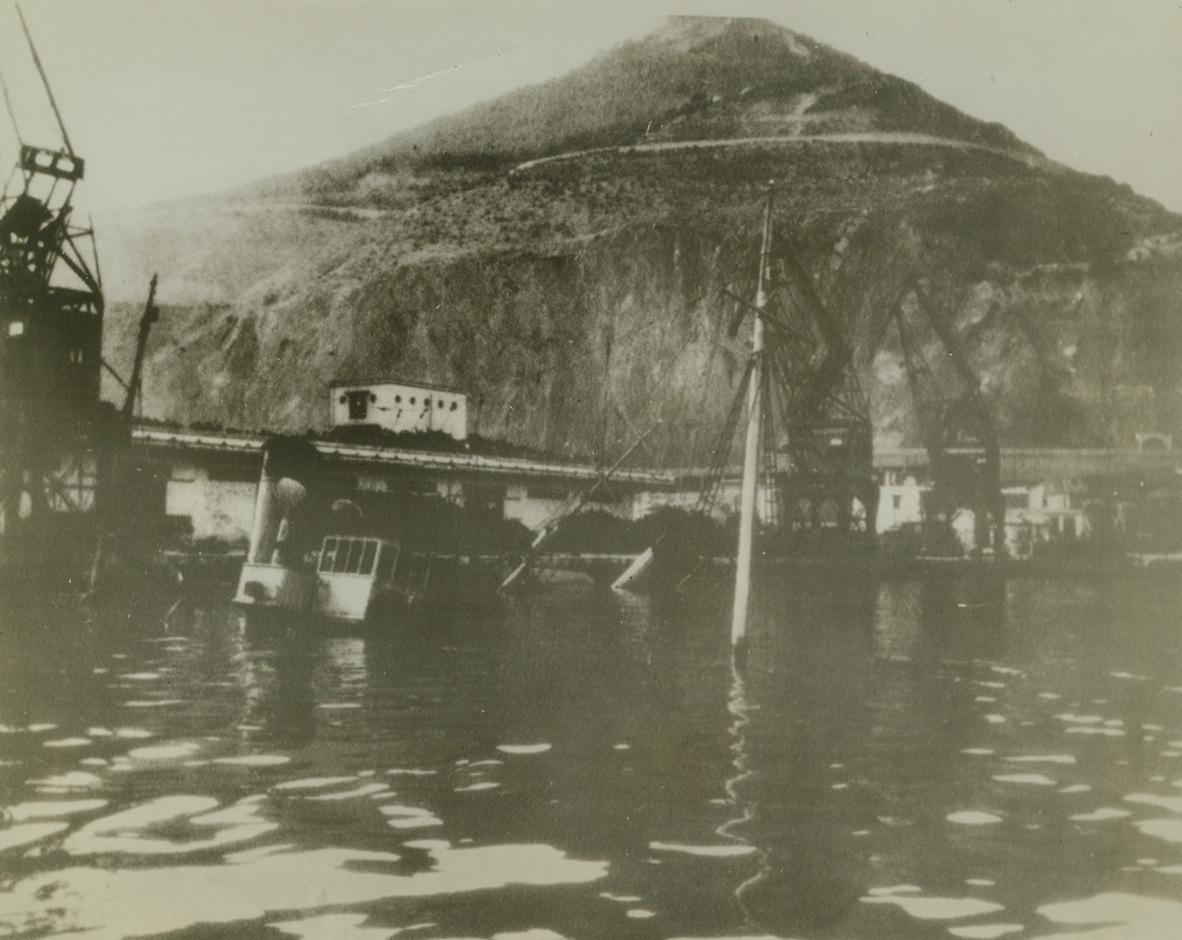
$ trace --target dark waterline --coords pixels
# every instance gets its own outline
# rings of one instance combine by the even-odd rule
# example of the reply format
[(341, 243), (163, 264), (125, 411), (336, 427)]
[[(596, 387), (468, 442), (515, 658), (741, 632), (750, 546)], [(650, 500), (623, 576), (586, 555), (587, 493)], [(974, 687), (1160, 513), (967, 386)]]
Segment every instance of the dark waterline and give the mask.
[(0, 784), (7, 820), (0, 829), (0, 935), (359, 937), (668, 937), (761, 936), (836, 938), (1051, 936), (1162, 938), (1182, 935), (1182, 594), (1173, 582), (1142, 579), (873, 581), (798, 575), (759, 585), (746, 671), (731, 668), (726, 586), (703, 584), (677, 603), (616, 596), (580, 586), (551, 587), (526, 597), (459, 607), (385, 636), (307, 635), (308, 624), (247, 625), (228, 604), (200, 604), (165, 619), (166, 602), (87, 616), (68, 607), (6, 605), (0, 682)]

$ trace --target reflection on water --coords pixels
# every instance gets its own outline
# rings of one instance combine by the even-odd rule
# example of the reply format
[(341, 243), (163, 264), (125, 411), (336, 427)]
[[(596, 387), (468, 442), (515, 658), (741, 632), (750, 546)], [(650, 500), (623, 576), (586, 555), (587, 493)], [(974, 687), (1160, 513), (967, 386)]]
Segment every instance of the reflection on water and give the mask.
[(198, 604), (179, 617), (160, 604), (92, 616), (52, 605), (8, 606), (0, 674), (0, 935), (132, 936), (189, 930), (300, 937), (935, 937), (1172, 938), (1182, 920), (1182, 605), (1177, 586), (1149, 580), (1089, 582), (947, 578), (882, 583), (797, 572), (760, 586), (746, 671), (731, 666), (725, 588), (705, 583), (681, 599), (646, 600), (569, 585), (481, 606), (379, 636), (326, 635), (310, 622), (244, 623), (228, 605)]

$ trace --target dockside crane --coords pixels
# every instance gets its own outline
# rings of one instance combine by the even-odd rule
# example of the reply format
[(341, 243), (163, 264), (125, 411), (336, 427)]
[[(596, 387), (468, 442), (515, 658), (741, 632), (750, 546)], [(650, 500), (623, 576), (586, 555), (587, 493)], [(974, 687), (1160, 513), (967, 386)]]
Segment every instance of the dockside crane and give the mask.
[[(923, 284), (915, 278), (902, 291), (891, 315), (899, 334), (903, 358), (923, 445), (928, 455), (933, 486), (925, 499), (925, 550), (941, 550), (951, 543), (953, 515), (963, 508), (973, 512), (975, 548), (991, 548), (998, 555), (1004, 548), (1005, 507), (1000, 484), (1000, 452), (995, 422), (981, 391), (980, 382), (952, 325), (936, 306)], [(923, 333), (935, 338), (959, 388), (954, 394), (947, 394), (948, 381), (939, 379), (924, 354)]]
[(797, 246), (781, 238), (782, 247), (773, 264), (774, 299), (764, 316), (768, 325), (767, 350), (769, 394), (774, 399), (790, 465), (775, 468), (783, 518), (779, 520), (785, 535), (799, 543), (829, 532), (842, 547), (873, 542), (879, 489), (872, 467), (873, 448), (869, 406), (857, 374), (849, 323), (823, 300)]
[(125, 542), (137, 497), (130, 451), (132, 414), (139, 389), (148, 332), (159, 314), (155, 304), (155, 277), (140, 326), (131, 381), (126, 384), (110, 369), (127, 393), (122, 409), (101, 400), (102, 347), (105, 306), (93, 226), (75, 221), (75, 196), (85, 173), (85, 162), (75, 151), (24, 16), (17, 10), (28, 48), (59, 130), (60, 146), (36, 146), (23, 139), (5, 78), (0, 72), (0, 87), (18, 146), (16, 161), (0, 195), (0, 568), (21, 577), (94, 583), (113, 555), (111, 548)]
[(74, 196), (85, 170), (85, 162), (74, 151), (22, 14), (21, 22), (36, 67), (60, 130), (61, 147), (34, 146), (23, 140), (2, 74), (0, 84), (20, 149), (0, 199), (0, 518), (5, 539), (43, 531), (60, 517), (94, 509), (98, 439), (103, 436), (105, 419), (99, 404), (104, 302), (92, 227), (74, 221)]
[[(826, 306), (795, 242), (782, 235), (772, 238), (775, 221), (769, 187), (754, 302), (746, 298), (749, 291), (724, 289), (734, 306), (729, 332), (732, 340), (748, 315), (755, 324), (752, 351), (716, 444), (695, 511), (710, 514), (726, 476), (738, 428), (746, 423), (748, 444), (745, 450), (743, 491), (757, 493), (760, 539), (779, 541), (777, 549), (792, 552), (832, 549), (840, 552), (874, 544), (879, 485), (873, 473), (872, 430), (867, 399), (858, 379), (849, 324)], [(659, 544), (642, 553), (612, 586), (617, 589), (630, 586), (649, 569)], [(760, 446), (751, 448), (752, 424), (742, 415), (758, 413)], [(753, 450), (757, 455), (757, 484), (749, 485)], [(751, 541), (741, 531), (740, 546)]]

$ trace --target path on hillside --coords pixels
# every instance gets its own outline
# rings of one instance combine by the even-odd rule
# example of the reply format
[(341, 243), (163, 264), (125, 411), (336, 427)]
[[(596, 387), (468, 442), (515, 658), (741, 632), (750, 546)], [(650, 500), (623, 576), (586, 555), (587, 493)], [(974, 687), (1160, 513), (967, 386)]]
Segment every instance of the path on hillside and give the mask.
[(990, 153), (1015, 159), (1033, 168), (1051, 171), (1062, 171), (1065, 167), (1039, 154), (1020, 152), (999, 147), (917, 133), (880, 131), (876, 132), (853, 132), (825, 135), (789, 135), (750, 137), (729, 139), (705, 139), (682, 141), (667, 141), (602, 147), (551, 155), (526, 161), (515, 166), (509, 173), (514, 174), (547, 164), (601, 154), (616, 153), (620, 155), (692, 149), (709, 149), (761, 145), (787, 146), (811, 143), (912, 145), (935, 146)]

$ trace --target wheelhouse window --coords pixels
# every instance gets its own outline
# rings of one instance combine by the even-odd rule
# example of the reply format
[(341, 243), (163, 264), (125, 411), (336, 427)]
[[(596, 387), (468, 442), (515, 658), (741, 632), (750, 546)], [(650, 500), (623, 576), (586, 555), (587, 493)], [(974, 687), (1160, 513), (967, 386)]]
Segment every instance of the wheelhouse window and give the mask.
[(320, 557), (319, 571), (325, 573), (359, 575), (368, 575), (372, 573), (378, 556), (379, 540), (373, 539), (338, 537), (330, 537), (325, 539)]
[(333, 569), (340, 539), (330, 537), (325, 539), (321, 553), (319, 568), (320, 572), (331, 572)]
[(355, 539), (343, 538), (340, 540), (333, 568), (333, 573), (346, 573), (349, 562), (349, 557), (355, 545)]
[(366, 540), (360, 560), (360, 564), (359, 573), (366, 575), (370, 574), (373, 570), (378, 544), (375, 540)]
[(384, 582), (389, 580), (394, 570), (399, 555), (400, 549), (398, 545), (388, 543), (383, 546), (379, 556), (377, 574), (377, 578), (379, 582)]

